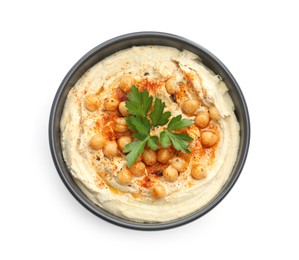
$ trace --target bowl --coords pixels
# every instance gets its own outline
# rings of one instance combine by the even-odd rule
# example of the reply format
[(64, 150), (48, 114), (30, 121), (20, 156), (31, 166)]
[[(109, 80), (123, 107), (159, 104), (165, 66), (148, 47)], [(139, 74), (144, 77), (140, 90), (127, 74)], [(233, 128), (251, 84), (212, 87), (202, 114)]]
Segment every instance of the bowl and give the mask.
[[(249, 115), (246, 103), (240, 88), (232, 75), (222, 62), (206, 49), (199, 45), (189, 40), (179, 36), (171, 34), (159, 32), (137, 32), (116, 37), (101, 44), (96, 47), (83, 56), (70, 70), (64, 78), (55, 95), (50, 114), (49, 127), (49, 140), (52, 157), (57, 170), (61, 178), (65, 185), (74, 197), (86, 208), (97, 216), (109, 222), (123, 227), (140, 230), (159, 230), (177, 227), (195, 220), (203, 216), (217, 205), (228, 193), (236, 182), (243, 168), (248, 153), (250, 138), (250, 124)], [(240, 125), (240, 141), (239, 150), (236, 162), (229, 178), (218, 194), (207, 204), (203, 207), (189, 215), (175, 220), (159, 223), (141, 223), (128, 220), (118, 217), (110, 213), (91, 202), (79, 188), (68, 170), (63, 158), (60, 137), (60, 121), (65, 101), (69, 91), (76, 83), (81, 76), (91, 67), (106, 57), (118, 51), (134, 46), (139, 46), (141, 45), (158, 45), (174, 47), (180, 50), (185, 49), (196, 54), (201, 58), (204, 65), (205, 65), (221, 77), (228, 87), (230, 95), (235, 105), (235, 113)]]

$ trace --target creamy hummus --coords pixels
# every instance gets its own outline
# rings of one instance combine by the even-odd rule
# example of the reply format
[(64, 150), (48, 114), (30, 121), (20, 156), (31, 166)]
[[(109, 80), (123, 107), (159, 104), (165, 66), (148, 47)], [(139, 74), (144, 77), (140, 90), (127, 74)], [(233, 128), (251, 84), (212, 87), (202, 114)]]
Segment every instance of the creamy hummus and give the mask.
[[(187, 215), (199, 209), (211, 201), (221, 189), (229, 177), (237, 156), (239, 144), (239, 125), (234, 113), (234, 106), (224, 82), (210, 70), (202, 64), (199, 57), (187, 51), (180, 51), (174, 48), (158, 46), (142, 46), (127, 49), (110, 56), (95, 65), (87, 71), (70, 91), (66, 100), (61, 122), (61, 140), (64, 158), (69, 170), (77, 184), (90, 200), (100, 207), (120, 217), (140, 222), (162, 222), (176, 219)], [(208, 125), (200, 128), (197, 124), (187, 127), (184, 131), (194, 139), (190, 144), (190, 154), (175, 151), (172, 147), (169, 148), (173, 157), (179, 157), (187, 163), (187, 168), (180, 172), (176, 181), (167, 181), (162, 173), (169, 164), (156, 162), (153, 166), (146, 165), (146, 171), (140, 176), (132, 176), (128, 184), (119, 183), (118, 178), (119, 173), (127, 167), (124, 153), (118, 148), (117, 155), (112, 157), (106, 156), (102, 149), (91, 149), (90, 144), (91, 138), (96, 134), (101, 134), (106, 141), (116, 141), (123, 135), (133, 137), (129, 130), (122, 133), (114, 132), (116, 120), (122, 116), (118, 109), (106, 111), (105, 102), (109, 97), (113, 97), (120, 102), (127, 100), (127, 93), (119, 87), (125, 83), (137, 85), (140, 90), (146, 89), (151, 96), (160, 98), (166, 104), (165, 110), (171, 112), (171, 118), (180, 114), (185, 118), (194, 120), (201, 110), (210, 114)], [(195, 111), (186, 115), (182, 109), (183, 103), (189, 100), (195, 100), (199, 103)], [(217, 141), (211, 147), (203, 144), (202, 136), (204, 132), (211, 132), (217, 137)], [(165, 196), (158, 199), (152, 196), (152, 190), (155, 184), (161, 184), (165, 189)], [(202, 165), (206, 174), (203, 178), (195, 179), (192, 175), (192, 169), (198, 164)], [(89, 94), (97, 98), (95, 109), (86, 109), (84, 101)], [(158, 127), (151, 131), (158, 135), (164, 127)], [(165, 87), (171, 79), (174, 90), (170, 90)]]

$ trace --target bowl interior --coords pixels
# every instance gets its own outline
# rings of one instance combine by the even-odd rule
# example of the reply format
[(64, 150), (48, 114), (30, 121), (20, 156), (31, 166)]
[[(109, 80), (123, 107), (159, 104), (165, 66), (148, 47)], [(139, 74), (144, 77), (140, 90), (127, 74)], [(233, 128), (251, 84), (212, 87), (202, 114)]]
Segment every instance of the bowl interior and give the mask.
[[(141, 32), (120, 36), (103, 43), (93, 49), (81, 58), (71, 69), (65, 77), (60, 86), (54, 99), (50, 115), (49, 130), (49, 139), (52, 156), (57, 170), (66, 186), (76, 199), (89, 210), (98, 216), (110, 222), (124, 227), (143, 230), (158, 230), (170, 228), (182, 225), (194, 220), (208, 212), (222, 200), (232, 187), (236, 181), (244, 165), (249, 147), (250, 131), (249, 116), (245, 100), (241, 91), (236, 81), (226, 67), (215, 56), (205, 49), (193, 42), (178, 36), (164, 33), (154, 32)], [(229, 89), (229, 92), (235, 105), (235, 112), (240, 124), (240, 144), (238, 156), (232, 173), (227, 182), (217, 196), (204, 207), (188, 216), (172, 221), (161, 223), (139, 223), (123, 219), (113, 215), (94, 204), (87, 198), (75, 183), (65, 164), (62, 154), (60, 139), (60, 122), (65, 100), (69, 91), (76, 83), (83, 74), (91, 67), (106, 57), (118, 51), (135, 46), (141, 45), (160, 45), (173, 47), (181, 50), (185, 49), (198, 55), (204, 64), (217, 74), (221, 76)]]

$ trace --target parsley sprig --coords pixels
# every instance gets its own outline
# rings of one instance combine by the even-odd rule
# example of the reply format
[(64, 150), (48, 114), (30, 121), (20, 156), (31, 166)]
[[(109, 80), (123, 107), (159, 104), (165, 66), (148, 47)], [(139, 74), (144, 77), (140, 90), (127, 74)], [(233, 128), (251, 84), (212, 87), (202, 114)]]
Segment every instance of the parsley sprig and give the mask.
[(150, 118), (154, 127), (157, 126), (162, 126), (168, 123), (168, 120), (171, 115), (171, 113), (169, 112), (165, 112), (163, 113), (165, 107), (165, 103), (163, 102), (158, 98), (155, 99), (154, 109), (150, 114)]
[(130, 90), (128, 97), (129, 101), (126, 102), (126, 106), (128, 109), (128, 113), (132, 115), (138, 116), (144, 118), (147, 114), (152, 104), (153, 98), (149, 97), (149, 93), (145, 90), (141, 92), (138, 91), (137, 87), (133, 86)]
[(189, 145), (188, 141), (189, 143), (193, 140), (188, 134), (174, 133), (170, 131), (173, 130), (179, 130), (192, 125), (195, 122), (192, 120), (182, 119), (181, 115), (175, 116), (177, 117), (172, 118), (168, 125), (166, 130), (162, 131), (160, 135), (160, 141), (161, 145), (165, 148), (169, 146), (171, 141), (174, 148), (177, 150), (183, 151), (185, 153), (190, 153), (190, 150), (188, 149)]
[(158, 150), (159, 136), (151, 136), (150, 131), (153, 127), (168, 125), (166, 129), (161, 132), (160, 137), (160, 144), (165, 148), (172, 144), (175, 149), (186, 153), (190, 153), (189, 144), (193, 139), (187, 134), (176, 133), (171, 131), (179, 130), (194, 124), (194, 120), (182, 119), (181, 115), (174, 117), (169, 121), (171, 115), (170, 111), (164, 112), (165, 104), (159, 98), (155, 98), (153, 110), (150, 113), (148, 118), (148, 113), (153, 103), (153, 99), (146, 90), (139, 92), (136, 86), (133, 85), (128, 95), (128, 101), (126, 101), (126, 106), (128, 109), (128, 113), (133, 115), (125, 118), (128, 128), (134, 132), (133, 135), (137, 140), (130, 143), (131, 144), (126, 145), (123, 151), (127, 153), (126, 160), (129, 167), (136, 161), (139, 155), (143, 153), (146, 145), (153, 150)]

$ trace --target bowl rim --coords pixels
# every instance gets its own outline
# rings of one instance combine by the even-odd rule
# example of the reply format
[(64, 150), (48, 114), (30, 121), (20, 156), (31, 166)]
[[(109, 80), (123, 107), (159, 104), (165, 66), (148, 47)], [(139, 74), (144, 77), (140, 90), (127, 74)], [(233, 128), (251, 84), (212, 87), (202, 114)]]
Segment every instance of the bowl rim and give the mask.
[[(68, 72), (62, 81), (56, 93), (51, 107), (48, 130), (49, 145), (53, 161), (57, 171), (64, 184), (78, 202), (91, 212), (102, 219), (119, 226), (136, 230), (145, 230), (147, 231), (162, 230), (178, 227), (191, 222), (203, 216), (210, 211), (223, 200), (235, 184), (239, 177), (242, 171), (248, 154), (250, 141), (250, 121), (248, 107), (242, 92), (237, 82), (233, 76), (223, 63), (212, 53), (200, 45), (186, 38), (173, 34), (163, 32), (151, 31), (141, 31), (121, 35), (106, 41), (98, 45), (89, 51), (78, 60)], [(164, 39), (168, 39), (192, 46), (209, 57), (228, 77), (231, 81), (234, 89), (237, 93), (242, 105), (245, 129), (244, 140), (243, 148), (238, 167), (224, 186), (210, 202), (198, 210), (184, 217), (167, 222), (147, 223), (137, 222), (121, 218), (106, 211), (91, 202), (88, 198), (78, 194), (78, 185), (76, 189), (73, 184), (65, 174), (58, 157), (58, 153), (56, 145), (55, 134), (54, 135), (56, 125), (55, 120), (57, 112), (57, 107), (64, 89), (69, 82), (72, 75), (79, 70), (81, 66), (97, 52), (109, 46), (111, 46), (119, 42), (137, 39), (143, 37)], [(71, 174), (68, 170), (68, 173), (71, 178)], [(237, 153), (241, 153), (240, 149)]]

